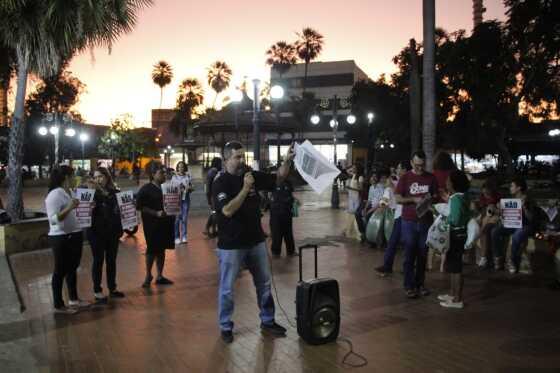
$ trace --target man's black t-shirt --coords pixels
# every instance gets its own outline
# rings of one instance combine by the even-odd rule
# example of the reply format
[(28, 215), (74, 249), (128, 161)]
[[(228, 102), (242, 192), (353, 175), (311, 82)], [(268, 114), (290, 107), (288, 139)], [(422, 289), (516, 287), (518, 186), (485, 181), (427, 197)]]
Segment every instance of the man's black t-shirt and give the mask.
[(231, 218), (226, 217), (222, 211), (223, 207), (236, 197), (242, 189), (244, 176), (239, 176), (224, 172), (218, 175), (214, 181), (212, 187), (212, 196), (215, 209), (217, 213), (218, 230), (219, 234), (218, 241), (218, 248), (223, 249), (246, 249), (264, 241), (265, 237), (261, 225), (260, 198), (257, 191), (262, 190), (272, 190), (275, 186), (277, 176), (257, 171), (252, 171), (255, 181), (254, 185), (241, 206)]

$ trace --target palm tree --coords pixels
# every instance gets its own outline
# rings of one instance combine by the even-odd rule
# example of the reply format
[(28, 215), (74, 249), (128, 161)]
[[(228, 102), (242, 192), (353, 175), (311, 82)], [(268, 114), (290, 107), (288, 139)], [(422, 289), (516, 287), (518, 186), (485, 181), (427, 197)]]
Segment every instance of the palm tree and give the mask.
[(435, 82), (435, 0), (423, 0), (423, 42), (424, 46), (423, 63), (423, 149), (426, 154), (426, 163), (427, 169), (431, 171), (436, 144), (436, 105)]
[(284, 41), (279, 41), (270, 47), (266, 52), (267, 57), (266, 64), (270, 66), (278, 72), (280, 77), (289, 70), (291, 66), (297, 63), (297, 57), (296, 50), (295, 46)]
[(194, 78), (186, 78), (179, 84), (176, 106), (176, 114), (172, 120), (171, 125), (172, 131), (176, 134), (180, 134), (184, 141), (188, 125), (192, 123), (196, 116), (201, 114), (202, 105), (204, 101), (204, 91), (198, 79)]
[(42, 78), (56, 73), (62, 61), (86, 49), (93, 50), (94, 47), (107, 47), (110, 51), (113, 44), (120, 36), (133, 30), (139, 10), (152, 4), (152, 0), (127, 0), (97, 1), (75, 0), (70, 4), (57, 0), (32, 1), (26, 0), (0, 1), (0, 42), (15, 50), (17, 62), (17, 86), (15, 107), (12, 126), (10, 130), (8, 171), (9, 185), (7, 209), (12, 221), (18, 221), (23, 215), (21, 170), (23, 157), (24, 129), (24, 108), (28, 73), (34, 73)]
[(308, 27), (303, 29), (301, 33), (296, 33), (299, 39), (295, 42), (295, 47), (299, 58), (304, 61), (305, 65), (305, 69), (303, 87), (303, 94), (306, 90), (307, 77), (308, 73), (308, 67), (309, 63), (317, 58), (320, 54), (323, 48), (324, 40), (322, 35), (314, 29)]
[(0, 126), (7, 126), (8, 102), (8, 93), (11, 79), (15, 72), (15, 65), (16, 61), (15, 54), (12, 48), (9, 48), (0, 43)]
[(153, 66), (152, 75), (152, 82), (160, 87), (160, 108), (161, 110), (163, 95), (163, 88), (170, 83), (173, 77), (173, 71), (171, 65), (167, 62), (162, 60)]
[(213, 103), (212, 107), (215, 108), (216, 101), (219, 94), (229, 87), (231, 79), (232, 74), (232, 70), (225, 62), (221, 61), (217, 61), (208, 68), (207, 82), (210, 86), (216, 93)]

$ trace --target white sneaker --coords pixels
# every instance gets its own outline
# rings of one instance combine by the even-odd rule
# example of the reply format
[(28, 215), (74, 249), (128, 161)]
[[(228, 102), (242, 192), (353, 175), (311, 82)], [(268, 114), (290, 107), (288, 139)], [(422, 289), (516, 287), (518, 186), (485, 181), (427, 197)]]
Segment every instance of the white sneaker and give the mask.
[(66, 307), (62, 307), (60, 308), (55, 308), (54, 313), (59, 314), (63, 314), (70, 315), (75, 314), (79, 311), (77, 309), (73, 308)]
[(453, 296), (446, 294), (442, 295), (438, 295), (437, 299), (441, 301), (442, 302), (449, 302), (453, 300)]
[(181, 243), (181, 241), (178, 237), (176, 240), (175, 238), (175, 244), (177, 245)]
[(181, 243), (187, 243), (187, 238), (186, 237), (182, 239), (181, 238)]
[(517, 271), (514, 264), (511, 261), (508, 265), (508, 270), (510, 274), (515, 274)]
[(90, 303), (86, 301), (80, 300), (70, 300), (68, 303), (69, 307), (78, 308), (86, 308), (90, 306)]
[(486, 257), (481, 257), (478, 264), (479, 267), (483, 267), (486, 266), (487, 262), (487, 261)]
[(464, 304), (461, 300), (461, 302), (453, 302), (451, 299), (450, 301), (444, 302), (440, 302), (440, 304), (442, 307), (449, 308), (453, 308), (460, 309), (464, 308)]

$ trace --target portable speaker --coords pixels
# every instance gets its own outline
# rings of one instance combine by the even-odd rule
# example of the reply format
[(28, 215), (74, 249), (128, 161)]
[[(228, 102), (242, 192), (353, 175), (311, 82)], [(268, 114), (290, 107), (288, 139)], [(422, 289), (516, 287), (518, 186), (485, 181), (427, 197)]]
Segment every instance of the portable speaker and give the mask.
[[(318, 345), (334, 341), (338, 336), (340, 328), (340, 300), (338, 283), (335, 279), (327, 278), (317, 278), (317, 245), (305, 245), (299, 248), (299, 282), (296, 289), (296, 300), (297, 330), (300, 337), (309, 344)], [(306, 281), (302, 281), (302, 258), (303, 250), (309, 248), (313, 248), (315, 261), (315, 279)]]

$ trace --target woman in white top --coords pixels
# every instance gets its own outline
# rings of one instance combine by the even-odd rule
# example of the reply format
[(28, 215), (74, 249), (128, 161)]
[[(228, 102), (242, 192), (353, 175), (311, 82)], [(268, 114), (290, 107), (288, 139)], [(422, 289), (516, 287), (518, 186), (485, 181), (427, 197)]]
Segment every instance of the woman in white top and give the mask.
[(172, 182), (180, 185), (181, 195), (181, 204), (180, 208), (181, 210), (180, 214), (175, 221), (175, 244), (186, 243), (187, 241), (187, 228), (188, 214), (190, 202), (190, 194), (193, 190), (192, 183), (192, 177), (188, 171), (188, 167), (186, 163), (182, 161), (177, 163), (176, 172), (172, 177)]
[[(73, 168), (63, 165), (53, 169), (50, 176), (49, 191), (45, 201), (50, 230), (48, 235), (54, 258), (54, 269), (52, 279), (52, 288), (55, 312), (69, 314), (77, 312), (77, 308), (87, 306), (87, 302), (80, 301), (77, 292), (77, 278), (76, 271), (80, 263), (83, 243), (82, 230), (78, 225), (75, 210), (80, 201), (72, 197), (71, 187), (73, 183)], [(63, 299), (62, 290), (65, 279), (68, 290), (70, 308), (66, 307)]]
[(360, 241), (361, 237), (356, 221), (355, 214), (359, 210), (361, 202), (360, 193), (362, 189), (364, 180), (356, 165), (352, 165), (348, 170), (348, 172), (351, 177), (349, 184), (346, 189), (348, 190), (348, 197), (347, 210), (348, 214), (346, 226), (343, 232), (343, 235), (349, 238), (354, 238)]

